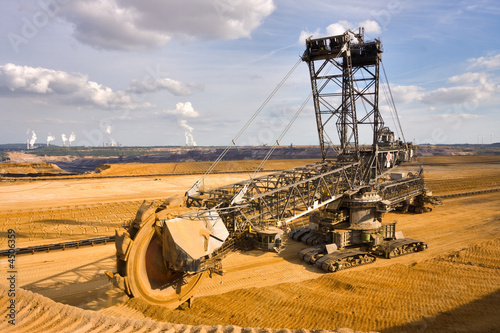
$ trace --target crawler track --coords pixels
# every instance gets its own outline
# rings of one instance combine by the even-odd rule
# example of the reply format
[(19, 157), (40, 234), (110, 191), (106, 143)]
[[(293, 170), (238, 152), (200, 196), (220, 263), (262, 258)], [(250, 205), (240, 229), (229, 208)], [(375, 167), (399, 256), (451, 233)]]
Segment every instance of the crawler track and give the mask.
[(427, 243), (420, 241), (412, 239), (406, 238), (401, 239), (396, 239), (387, 241), (385, 245), (379, 248), (375, 253), (378, 255), (383, 256), (387, 258), (392, 258), (417, 252), (422, 251), (428, 248)]
[(357, 249), (352, 249), (337, 251), (328, 254), (324, 245), (318, 245), (313, 247), (307, 248), (300, 251), (298, 255), (300, 259), (307, 263), (312, 264), (326, 272), (334, 272), (359, 266), (369, 264), (375, 262), (376, 258), (372, 255), (364, 251)]
[(316, 261), (315, 265), (323, 270), (327, 272), (334, 272), (355, 267), (372, 263), (377, 259), (370, 254), (364, 251), (356, 250), (344, 250), (324, 255), (324, 256)]

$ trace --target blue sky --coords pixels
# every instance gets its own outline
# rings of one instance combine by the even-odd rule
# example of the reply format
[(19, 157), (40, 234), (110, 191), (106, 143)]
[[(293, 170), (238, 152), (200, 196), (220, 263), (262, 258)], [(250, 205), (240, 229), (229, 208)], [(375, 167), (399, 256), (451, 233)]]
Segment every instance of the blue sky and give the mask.
[[(389, 1), (203, 0), (136, 1), (126, 0), (20, 0), (1, 2), (0, 7), (0, 110), (1, 114), (0, 143), (25, 142), (36, 137), (36, 143), (63, 144), (63, 135), (75, 145), (95, 146), (113, 142), (125, 145), (227, 145), (295, 63), (304, 50), (304, 38), (311, 35), (318, 37), (364, 26), (367, 38), (381, 38), (384, 50), (383, 59), (406, 139), (418, 143), (487, 143), (500, 141), (499, 86), (500, 64), (500, 6), (497, 1)], [(239, 145), (272, 144), (309, 94), (310, 88), (307, 65), (302, 62), (286, 83), (238, 141)], [(283, 139), (282, 144), (317, 144), (317, 136), (311, 101)], [(390, 126), (394, 123), (382, 97), (380, 107), (386, 123)]]

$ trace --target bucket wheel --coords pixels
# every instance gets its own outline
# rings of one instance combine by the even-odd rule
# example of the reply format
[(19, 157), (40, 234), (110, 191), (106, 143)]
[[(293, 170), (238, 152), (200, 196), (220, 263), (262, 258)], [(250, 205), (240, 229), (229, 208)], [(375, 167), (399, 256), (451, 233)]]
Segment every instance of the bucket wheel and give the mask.
[(191, 274), (173, 271), (168, 268), (163, 259), (161, 238), (155, 231), (155, 220), (154, 215), (144, 221), (138, 229), (136, 224), (132, 223), (128, 230), (121, 233), (117, 232), (115, 244), (117, 249), (117, 273), (106, 272), (114, 284), (125, 291), (128, 296), (142, 299), (148, 303), (155, 305), (159, 305), (170, 308), (176, 308), (185, 302), (191, 300), (207, 272)]

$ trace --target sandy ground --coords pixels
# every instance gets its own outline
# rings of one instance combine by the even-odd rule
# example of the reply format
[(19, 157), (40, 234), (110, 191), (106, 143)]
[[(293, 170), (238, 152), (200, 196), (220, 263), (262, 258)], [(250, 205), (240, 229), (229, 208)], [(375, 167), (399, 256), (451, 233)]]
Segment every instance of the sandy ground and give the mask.
[[(489, 317), (488, 308), (499, 313), (500, 270), (498, 262), (491, 264), (489, 258), (499, 258), (500, 220), (500, 192), (450, 199), (430, 213), (420, 215), (387, 213), (386, 219), (398, 221), (398, 228), (408, 237), (424, 240), (430, 244), (427, 251), (389, 260), (379, 259), (373, 264), (334, 274), (326, 274), (299, 261), (296, 253), (304, 245), (290, 241), (286, 250), (279, 254), (254, 251), (233, 254), (223, 260), (224, 276), (216, 276), (203, 282), (193, 308), (173, 311), (147, 307), (133, 300), (129, 302), (119, 290), (112, 287), (103, 274), (105, 270), (114, 270), (114, 245), (98, 245), (87, 248), (17, 256), (18, 287), (33, 291), (59, 302), (101, 312), (108, 315), (142, 320), (147, 317), (173, 323), (199, 325), (230, 325), (281, 328), (332, 329), (343, 327), (364, 330), (423, 331), (456, 331), (459, 323), (470, 330), (484, 331), (500, 324)], [(160, 201), (171, 195), (182, 195), (200, 176), (172, 176), (159, 179), (154, 177), (93, 179), (0, 183), (0, 248), (7, 248), (6, 233), (9, 228), (16, 230), (18, 247), (113, 234), (115, 229), (134, 216), (137, 208), (143, 199)], [(500, 157), (432, 157), (422, 158), (428, 185), (437, 195), (500, 187)], [(206, 186), (216, 186), (247, 178), (246, 174), (225, 174), (212, 177)], [(470, 318), (464, 323), (463, 312), (475, 306), (481, 310), (482, 325)], [(456, 260), (449, 256), (461, 249), (467, 260)], [(0, 271), (6, 271), (7, 259), (0, 258)]]
[[(186, 176), (173, 176), (161, 178), (154, 177), (124, 178), (82, 179), (72, 179), (25, 182), (21, 181), (0, 183), (0, 209), (4, 211), (24, 209), (48, 209), (68, 205), (78, 205), (148, 199), (163, 199), (173, 195), (181, 195), (200, 178), (200, 175), (190, 175)], [(205, 180), (205, 186), (214, 186), (232, 183), (246, 178), (245, 174), (222, 174)]]
[[(244, 328), (233, 326), (216, 325), (212, 326), (201, 326), (183, 325), (160, 322), (147, 319), (137, 320), (127, 318), (126, 311), (119, 317), (108, 316), (92, 311), (84, 310), (53, 301), (41, 295), (24, 290), (19, 289), (15, 298), (18, 311), (12, 324), (5, 320), (4, 312), (0, 324), (0, 332), (26, 333), (39, 332), (103, 332), (136, 333), (165, 332), (172, 333), (176, 332), (189, 333), (305, 333), (327, 333), (331, 331), (312, 332), (308, 330), (301, 330)], [(0, 284), (0, 305), (3, 310), (9, 306), (10, 299), (7, 295), (9, 290), (4, 286)], [(355, 333), (349, 329), (341, 329), (330, 332), (345, 333)]]

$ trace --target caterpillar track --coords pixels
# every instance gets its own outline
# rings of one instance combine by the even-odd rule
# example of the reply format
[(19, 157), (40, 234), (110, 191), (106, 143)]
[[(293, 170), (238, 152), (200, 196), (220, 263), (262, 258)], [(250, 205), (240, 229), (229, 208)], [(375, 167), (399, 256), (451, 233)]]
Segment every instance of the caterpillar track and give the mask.
[(309, 264), (314, 265), (326, 272), (330, 273), (372, 263), (377, 259), (373, 254), (379, 255), (388, 259), (425, 250), (428, 247), (426, 243), (409, 239), (396, 240), (388, 241), (386, 247), (389, 250), (377, 249), (373, 251), (368, 251), (361, 249), (349, 249), (337, 250), (331, 253), (327, 253), (325, 245), (318, 245), (301, 250), (298, 255), (300, 259)]
[(352, 249), (344, 250), (338, 251), (328, 254), (326, 254), (322, 257), (316, 260), (315, 265), (319, 268), (326, 272), (334, 272), (359, 266), (372, 263), (377, 259), (370, 254), (364, 251)]
[(375, 255), (388, 259), (421, 251), (423, 251), (428, 248), (427, 243), (409, 238), (393, 239), (386, 240), (381, 244), (374, 248), (360, 247), (337, 250), (337, 244), (326, 244), (321, 234), (314, 233), (309, 227), (303, 227), (292, 230), (289, 234), (289, 237), (297, 241), (301, 241), (306, 244), (314, 246), (303, 249), (298, 254), (299, 259), (309, 264), (314, 265), (326, 272), (330, 273), (372, 263), (376, 260)]
[(325, 244), (318, 245), (301, 250), (298, 254), (298, 258), (309, 264), (314, 265), (326, 272), (330, 273), (372, 263), (376, 260), (374, 254), (388, 259), (417, 252), (422, 251), (428, 248), (427, 244), (423, 242), (405, 238), (387, 241), (385, 245), (372, 251), (368, 251), (363, 249), (349, 249), (337, 250), (331, 253), (327, 253)]
[(386, 258), (392, 258), (413, 253), (423, 251), (428, 248), (427, 243), (420, 241), (408, 238), (404, 238), (402, 239), (395, 239), (387, 241), (375, 249), (374, 253), (380, 256), (384, 256)]

